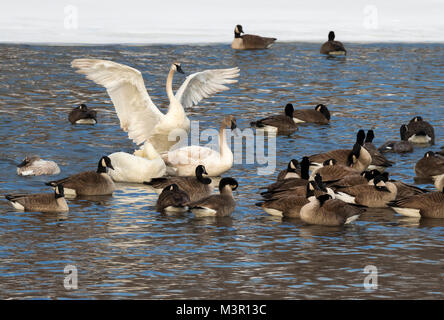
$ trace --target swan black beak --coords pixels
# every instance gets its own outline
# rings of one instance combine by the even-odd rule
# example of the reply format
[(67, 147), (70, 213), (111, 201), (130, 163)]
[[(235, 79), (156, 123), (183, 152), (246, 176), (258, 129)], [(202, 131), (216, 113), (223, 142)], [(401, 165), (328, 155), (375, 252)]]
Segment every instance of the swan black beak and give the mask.
[(176, 65), (176, 68), (177, 72), (182, 73), (180, 74), (185, 74), (180, 65)]
[(16, 166), (20, 168), (23, 167), (28, 164), (28, 162), (26, 159), (24, 160), (20, 163)]

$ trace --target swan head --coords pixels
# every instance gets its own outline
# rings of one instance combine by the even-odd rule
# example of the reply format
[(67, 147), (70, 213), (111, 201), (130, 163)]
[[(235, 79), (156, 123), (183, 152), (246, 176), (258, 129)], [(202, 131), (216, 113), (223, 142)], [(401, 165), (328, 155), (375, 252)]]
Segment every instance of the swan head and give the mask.
[(20, 168), (31, 164), (36, 161), (40, 160), (40, 156), (36, 155), (31, 155), (33, 156), (26, 156), (23, 161), (19, 164), (16, 166)]
[(236, 118), (235, 120), (234, 116), (231, 115), (224, 118), (222, 125), (225, 127), (229, 126), (231, 129), (232, 130), (236, 129), (237, 127)]
[(184, 72), (181, 67), (181, 64), (178, 62), (174, 62), (171, 67), (171, 69), (179, 73), (184, 74)]
[(244, 33), (242, 26), (238, 24), (239, 25), (236, 25), (235, 29), (235, 33), (237, 34)]
[(335, 33), (332, 31), (330, 31), (328, 35), (328, 40), (330, 41), (334, 41), (335, 37)]
[(226, 188), (228, 188), (233, 191), (237, 189), (238, 187), (238, 183), (235, 179), (230, 177), (225, 177), (227, 178), (222, 178), (219, 184), (219, 190), (221, 191)]

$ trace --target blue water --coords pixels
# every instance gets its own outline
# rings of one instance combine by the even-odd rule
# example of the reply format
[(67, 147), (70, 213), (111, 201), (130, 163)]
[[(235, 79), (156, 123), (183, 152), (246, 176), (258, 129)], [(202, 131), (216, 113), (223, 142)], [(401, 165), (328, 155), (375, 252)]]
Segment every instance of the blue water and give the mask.
[[(258, 189), (274, 180), (277, 172), (270, 176), (257, 176), (257, 164), (247, 164), (236, 164), (224, 175), (236, 178), (240, 185), (235, 194), (237, 208), (230, 219), (196, 219), (192, 215), (162, 216), (153, 209), (158, 196), (141, 184), (120, 184), (113, 196), (69, 200), (70, 212), (65, 215), (16, 212), (4, 201), (0, 201), (0, 298), (181, 299), (224, 298), (228, 299), (383, 298), (444, 298), (444, 274), (444, 221), (407, 219), (399, 216), (389, 209), (368, 210), (355, 224), (342, 228), (308, 226), (298, 220), (282, 220), (271, 217), (253, 204), (260, 199)], [(443, 99), (444, 44), (349, 44), (347, 57), (332, 59), (319, 55), (319, 45), (306, 43), (278, 43), (271, 50), (236, 52), (225, 45), (197, 46), (88, 46), (84, 47), (0, 45), (0, 194), (15, 192), (51, 192), (43, 183), (56, 177), (20, 177), (16, 175), (16, 166), (26, 154), (37, 154), (58, 163), (62, 172), (57, 178), (95, 168), (100, 156), (118, 151), (132, 152), (135, 146), (121, 129), (113, 107), (105, 90), (75, 72), (69, 65), (73, 59), (83, 57), (106, 59), (129, 65), (141, 71), (152, 101), (163, 108), (169, 104), (164, 87), (171, 61), (178, 60), (187, 74), (211, 68), (240, 67), (239, 83), (187, 110), (191, 120), (199, 120), (201, 129), (218, 128), (225, 114), (234, 114), (241, 130), (247, 128), (250, 121), (281, 112), (288, 101), (298, 108), (312, 108), (319, 103), (325, 103), (332, 114), (331, 125), (301, 125), (297, 134), (277, 137), (277, 168), (284, 169), (290, 159), (352, 145), (358, 129), (375, 129), (375, 145), (399, 138), (399, 126), (419, 114), (435, 127), (436, 146), (417, 147), (412, 154), (387, 156), (396, 163), (389, 171), (393, 178), (413, 184), (414, 164), (429, 150), (437, 151), (444, 144)], [(98, 124), (94, 126), (72, 126), (67, 119), (72, 106), (82, 102), (98, 111)], [(78, 289), (66, 290), (63, 285), (65, 265), (74, 265), (78, 271)], [(378, 289), (364, 289), (364, 267), (374, 264), (378, 271)], [(176, 90), (185, 78), (176, 73), (173, 86)], [(433, 185), (419, 185), (432, 191)]]

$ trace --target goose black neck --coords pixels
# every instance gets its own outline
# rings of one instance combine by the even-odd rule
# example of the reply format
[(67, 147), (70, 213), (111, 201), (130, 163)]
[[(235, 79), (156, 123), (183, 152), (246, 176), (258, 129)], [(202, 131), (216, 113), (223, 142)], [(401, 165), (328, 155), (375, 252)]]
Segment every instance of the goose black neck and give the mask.
[(237, 38), (241, 38), (241, 34), (235, 31), (234, 34), (236, 39)]
[(98, 166), (97, 173), (106, 173), (106, 166), (105, 168), (102, 164), (102, 158), (99, 162)]
[(212, 181), (211, 179), (207, 177), (205, 179), (202, 175), (202, 173), (201, 173), (196, 176), (198, 181), (203, 184), (207, 184), (206, 185), (211, 183)]
[(310, 164), (308, 158), (304, 158), (301, 163), (301, 178), (305, 180), (308, 180), (309, 178), (309, 166)]

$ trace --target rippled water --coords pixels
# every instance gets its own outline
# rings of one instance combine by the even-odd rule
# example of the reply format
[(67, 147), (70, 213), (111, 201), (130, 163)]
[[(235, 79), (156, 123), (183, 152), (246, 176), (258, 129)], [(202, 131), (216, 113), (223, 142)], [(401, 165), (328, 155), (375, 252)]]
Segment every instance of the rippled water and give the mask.
[[(444, 220), (413, 220), (401, 217), (390, 210), (369, 210), (353, 225), (341, 228), (309, 226), (297, 220), (283, 220), (270, 217), (253, 204), (259, 200), (258, 188), (274, 180), (275, 176), (257, 176), (255, 164), (237, 164), (225, 174), (236, 178), (241, 186), (236, 193), (237, 207), (231, 218), (217, 219), (196, 219), (191, 214), (164, 217), (153, 211), (157, 195), (141, 184), (119, 184), (114, 196), (69, 200), (70, 212), (66, 215), (15, 212), (4, 200), (0, 201), (0, 298), (200, 298), (252, 299), (313, 298), (444, 298)], [(437, 146), (416, 149), (412, 154), (388, 156), (397, 163), (390, 171), (394, 178), (413, 183), (413, 165), (429, 150), (438, 150), (443, 143), (444, 129), (443, 81), (444, 49), (443, 44), (348, 44), (349, 55), (344, 59), (329, 59), (318, 54), (319, 45), (303, 43), (280, 43), (268, 51), (234, 52), (226, 45), (198, 46), (89, 46), (85, 47), (0, 45), (0, 193), (51, 191), (42, 183), (55, 177), (18, 177), (15, 165), (27, 154), (37, 154), (57, 162), (63, 171), (58, 177), (95, 168), (100, 156), (117, 151), (131, 152), (135, 147), (120, 128), (113, 107), (105, 90), (70, 69), (71, 59), (82, 57), (108, 59), (135, 67), (142, 72), (151, 97), (157, 105), (166, 106), (165, 82), (169, 64), (176, 58), (188, 74), (205, 69), (238, 66), (241, 71), (238, 85), (188, 110), (191, 119), (201, 121), (200, 128), (217, 128), (225, 113), (236, 115), (240, 129), (248, 127), (250, 121), (274, 113), (280, 113), (285, 103), (292, 102), (297, 107), (313, 107), (318, 103), (326, 104), (333, 115), (329, 126), (303, 125), (295, 135), (277, 137), (277, 166), (284, 169), (289, 159), (351, 145), (359, 128), (375, 129), (377, 146), (389, 139), (399, 139), (399, 126), (419, 114), (435, 126)], [(99, 123), (94, 126), (72, 126), (67, 119), (69, 110), (81, 101), (97, 109)], [(65, 265), (75, 265), (78, 270), (78, 290), (64, 290)], [(364, 289), (366, 265), (376, 265), (379, 274), (377, 290)], [(178, 88), (184, 77), (176, 74), (173, 87)]]

